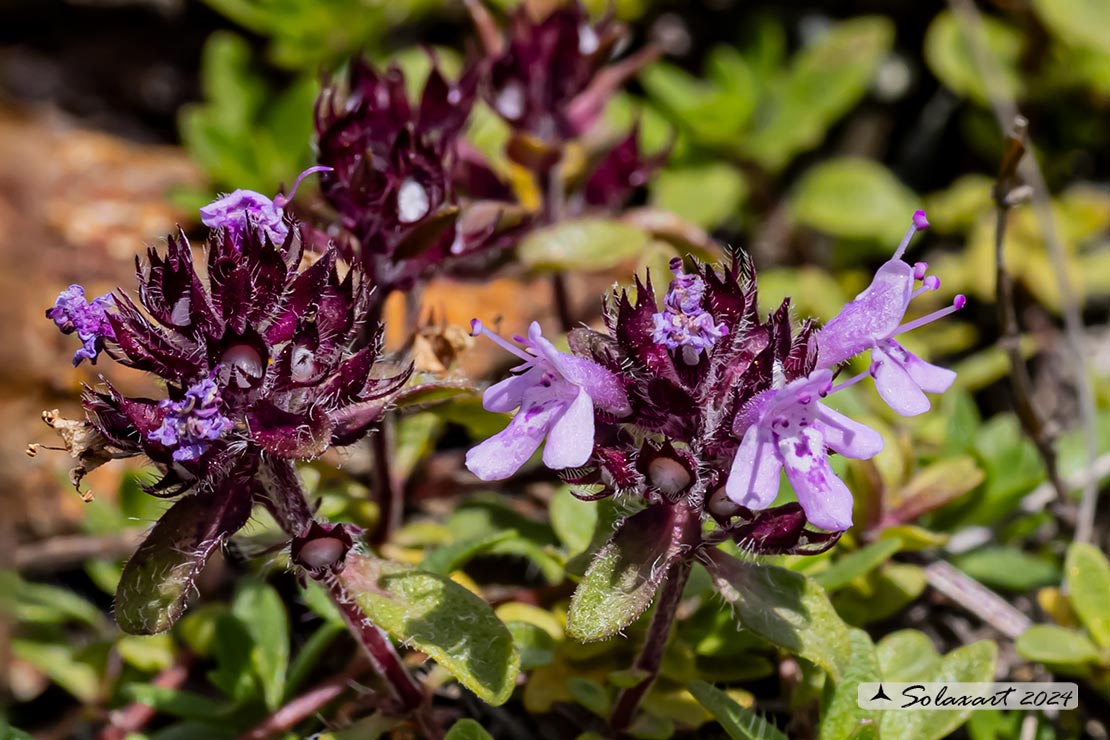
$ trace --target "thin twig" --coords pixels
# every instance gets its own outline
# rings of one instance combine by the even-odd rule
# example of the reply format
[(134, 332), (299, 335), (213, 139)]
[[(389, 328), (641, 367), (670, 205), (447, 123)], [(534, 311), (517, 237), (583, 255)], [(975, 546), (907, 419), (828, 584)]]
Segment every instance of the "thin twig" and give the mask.
[[(109, 724), (104, 728), (99, 736), (99, 740), (122, 740), (129, 735), (138, 732), (157, 716), (157, 710), (151, 705), (138, 702), (134, 702), (109, 714)], [(151, 681), (151, 685), (161, 688), (172, 689), (180, 688), (188, 678), (192, 657), (189, 653), (181, 653), (175, 663), (161, 672)]]
[[(1066, 270), (1065, 253), (1057, 233), (1046, 183), (1034, 156), (1024, 157), (1018, 166), (1018, 173), (1031, 188), (1033, 208), (1047, 246), (1061, 299), (1065, 336), (1075, 374), (1081, 428), (1084, 436), (1087, 468), (1094, 466), (1097, 453), (1094, 394), (1083, 351), (1082, 318), (1076, 295)], [(1004, 132), (1018, 114), (1016, 103), (1007, 93), (999, 65), (984, 43), (982, 19), (972, 0), (949, 0), (949, 4), (969, 32), (967, 37), (977, 65), (983, 76), (990, 101), (1000, 127)], [(1075, 535), (1076, 541), (1091, 542), (1097, 504), (1098, 486), (1093, 476), (1088, 476), (1084, 486)]]
[(134, 528), (99, 536), (89, 536), (81, 535), (52, 537), (48, 539), (19, 546), (15, 554), (16, 569), (21, 573), (48, 573), (75, 567), (92, 558), (120, 559), (131, 555), (142, 541), (147, 530)]
[(251, 729), (238, 736), (237, 740), (263, 740), (289, 731), (296, 725), (321, 709), (349, 689), (353, 680), (368, 670), (369, 666), (362, 660), (358, 660), (344, 672), (326, 680), (282, 706)]
[(1015, 639), (1033, 624), (1028, 617), (997, 594), (946, 561), (935, 561), (924, 568), (927, 583), (935, 589), (969, 612), (975, 615), (1004, 635), (1011, 639)]
[(1007, 145), (993, 193), (996, 206), (995, 251), (996, 277), (996, 305), (1000, 330), (1000, 344), (1009, 357), (1011, 368), (1011, 381), (1015, 411), (1026, 434), (1033, 442), (1044, 463), (1049, 480), (1054, 488), (1059, 502), (1066, 502), (1068, 491), (1059, 473), (1055, 444), (1058, 434), (1058, 426), (1046, 420), (1037, 410), (1033, 400), (1033, 387), (1020, 346), (1021, 333), (1013, 293), (1013, 279), (1007, 268), (1005, 256), (1005, 236), (1010, 209), (1029, 194), (1029, 188), (1021, 184), (1016, 170), (1025, 153), (1025, 135), (1028, 123), (1022, 116), (1016, 116), (1007, 139)]

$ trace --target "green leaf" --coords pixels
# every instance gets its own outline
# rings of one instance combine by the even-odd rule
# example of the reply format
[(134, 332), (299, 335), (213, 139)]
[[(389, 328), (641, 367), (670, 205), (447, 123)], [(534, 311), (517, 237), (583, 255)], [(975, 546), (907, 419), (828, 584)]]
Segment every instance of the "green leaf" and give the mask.
[(664, 62), (658, 62), (645, 69), (639, 76), (639, 80), (651, 97), (673, 123), (694, 138), (711, 145), (729, 146), (740, 133), (751, 113), (754, 101), (746, 64), (741, 57), (729, 59), (719, 53), (713, 63), (719, 66), (726, 66), (740, 75), (729, 87), (718, 86), (707, 80), (696, 78), (674, 65)]
[(464, 718), (457, 721), (448, 731), (443, 740), (493, 740), (492, 736), (476, 721), (468, 718)]
[(948, 457), (928, 466), (909, 481), (890, 504), (890, 511), (884, 515), (884, 520), (893, 523), (903, 523), (915, 521), (924, 514), (935, 510), (959, 498), (976, 488), (985, 479), (985, 474), (972, 457), (964, 455)]
[(926, 208), (931, 229), (944, 234), (966, 233), (986, 213), (994, 208), (991, 192), (994, 180), (982, 174), (967, 174), (959, 177), (943, 190), (925, 195)]
[(1085, 635), (1077, 631), (1050, 624), (1040, 624), (1031, 626), (1019, 636), (1015, 644), (1017, 652), (1025, 659), (1052, 665), (1081, 665), (1095, 663), (1100, 659), (1097, 646)]
[(987, 546), (952, 557), (953, 564), (975, 579), (991, 588), (1015, 591), (1026, 591), (1040, 587), (1060, 583), (1060, 569), (1052, 562), (1046, 558), (1027, 553), (1013, 546)]
[(876, 653), (881, 675), (883, 680), (899, 682), (924, 681), (926, 675), (932, 675), (940, 659), (929, 637), (920, 631), (909, 629), (894, 632), (883, 638), (876, 646)]
[(175, 645), (171, 636), (167, 634), (145, 636), (133, 635), (122, 636), (116, 643), (116, 649), (120, 656), (126, 663), (143, 672), (154, 673), (168, 668), (173, 664), (175, 655)]
[(67, 589), (51, 585), (25, 581), (14, 571), (0, 570), (0, 615), (10, 615), (15, 621), (32, 624), (65, 624), (71, 622), (79, 622), (95, 628), (105, 627), (105, 617), (95, 605)]
[(227, 536), (238, 530), (246, 523), (251, 511), (251, 495), (248, 487), (238, 489), (228, 488), (206, 494), (187, 495), (176, 502), (162, 517), (125, 566), (115, 598), (114, 610), (117, 623), (126, 632), (134, 634), (155, 634), (169, 629), (184, 611), (196, 579), (208, 558)]
[(300, 648), (295, 657), (289, 666), (287, 679), (285, 683), (285, 699), (289, 700), (317, 665), (320, 659), (338, 636), (347, 632), (344, 625), (331, 622), (323, 622), (311, 635)]
[(1033, 0), (1033, 6), (1043, 22), (1061, 39), (1071, 45), (1095, 49), (1105, 54), (1110, 54), (1110, 7), (1110, 3), (1105, 0)]
[(578, 676), (573, 676), (567, 683), (567, 687), (574, 700), (591, 712), (599, 717), (606, 718), (610, 710), (610, 698), (605, 688), (599, 682)]
[(177, 689), (146, 684), (133, 683), (125, 686), (122, 692), (131, 700), (151, 707), (162, 713), (186, 719), (211, 720), (224, 712), (225, 707), (212, 699), (196, 693)]
[(257, 695), (258, 689), (255, 666), (255, 657), (256, 647), (253, 642), (252, 634), (240, 620), (230, 614), (224, 613), (216, 616), (213, 637), (213, 655), (216, 660), (216, 668), (208, 673), (208, 680), (234, 701), (244, 701)]
[(484, 600), (449, 579), (404, 565), (353, 553), (338, 579), (368, 618), (396, 639), (408, 643), (431, 657), (476, 695), (488, 703), (497, 705), (505, 702), (511, 696), (521, 660), (509, 631)]
[(473, 558), (488, 552), (496, 546), (519, 536), (515, 530), (508, 530), (494, 533), (483, 537), (459, 541), (436, 549), (426, 555), (420, 565), (422, 569), (428, 572), (445, 576), (461, 568)]
[(840, 681), (834, 684), (826, 682), (824, 706), (821, 715), (819, 736), (823, 738), (852, 738), (865, 727), (873, 726), (878, 720), (878, 712), (859, 708), (857, 693), (859, 684), (881, 680), (875, 647), (867, 633), (858, 629), (850, 629), (851, 658)]
[(518, 246), (518, 258), (523, 265), (530, 268), (553, 270), (576, 270), (599, 271), (609, 269), (635, 257), (650, 243), (650, 237), (644, 230), (617, 220), (600, 218), (585, 218), (564, 221), (554, 225), (531, 231)]
[(1022, 85), (1018, 67), (1024, 42), (1022, 32), (991, 16), (984, 16), (981, 23), (983, 51), (993, 57), (1000, 72), (999, 80), (986, 83), (980, 73), (978, 59), (967, 35), (971, 32), (951, 11), (945, 10), (935, 17), (925, 34), (924, 57), (932, 72), (950, 89), (960, 95), (968, 96), (984, 106), (989, 103), (988, 88), (999, 86), (996, 94), (1006, 97), (1020, 97)]
[(568, 486), (561, 486), (551, 500), (549, 511), (552, 527), (566, 548), (569, 556), (577, 555), (589, 547), (599, 520), (598, 502), (584, 501), (574, 496)]
[(751, 710), (743, 707), (734, 701), (724, 692), (703, 681), (694, 681), (689, 684), (688, 689), (705, 709), (711, 713), (732, 740), (787, 740), (787, 736), (770, 723)]
[(775, 566), (741, 562), (717, 549), (708, 550), (710, 560), (707, 567), (721, 596), (732, 607), (740, 625), (773, 644), (820, 666), (836, 679), (850, 659), (851, 646), (847, 627), (834, 610), (822, 588), (813, 580), (799, 573)]
[(890, 50), (894, 36), (894, 25), (889, 19), (876, 16), (863, 16), (834, 24), (829, 30), (796, 56), (784, 79), (770, 82), (766, 99), (758, 101), (753, 128), (738, 141), (743, 153), (770, 171), (779, 171), (797, 154), (818, 146), (833, 123), (853, 108), (866, 93), (883, 59)]
[(748, 187), (741, 171), (726, 163), (716, 162), (708, 164), (669, 168), (656, 175), (650, 185), (652, 206), (669, 211), (696, 225), (709, 229), (717, 227), (735, 215), (748, 192)]
[(251, 579), (243, 582), (233, 600), (231, 610), (251, 635), (252, 647), (251, 660), (254, 672), (262, 689), (263, 697), (268, 708), (275, 709), (280, 705), (285, 693), (286, 670), (289, 657), (289, 629), (288, 618), (281, 598), (275, 589), (263, 582)]
[(880, 570), (872, 571), (859, 581), (855, 581), (835, 593), (833, 600), (837, 611), (845, 621), (858, 626), (882, 620), (899, 612), (919, 597), (927, 585), (923, 568), (917, 565), (901, 563), (889, 563)]
[(1102, 552), (1091, 544), (1076, 542), (1069, 547), (1065, 564), (1065, 585), (1071, 605), (1086, 630), (1100, 647), (1110, 648), (1110, 563)]
[(809, 169), (798, 184), (791, 198), (790, 205), (794, 217), (800, 224), (842, 238), (858, 240), (870, 240), (888, 245), (896, 244), (909, 226), (911, 215), (919, 205), (917, 197), (881, 164), (867, 159), (844, 157), (824, 161)]
[(520, 556), (529, 560), (537, 567), (547, 582), (553, 585), (561, 582), (564, 577), (563, 563), (549, 552), (557, 545), (557, 537), (548, 525), (526, 517), (513, 510), (497, 497), (485, 500), (471, 501), (457, 509), (452, 515), (448, 523), (449, 528), (458, 540), (474, 540), (505, 531), (514, 531), (519, 535), (489, 546), (488, 554)]
[[(956, 711), (888, 711), (881, 714), (880, 737), (910, 740), (939, 740), (947, 737), (965, 722), (974, 710), (970, 707)], [(917, 680), (924, 682), (989, 682), (993, 680), (998, 649), (995, 643), (988, 641), (980, 641), (954, 650), (937, 663), (929, 673)], [(883, 680), (896, 680), (889, 677), (884, 673)]]
[(540, 626), (528, 622), (518, 621), (508, 621), (506, 625), (521, 656), (520, 663), (521, 670), (528, 671), (542, 666), (551, 664), (555, 659), (555, 642), (552, 636)]
[(677, 507), (659, 503), (641, 511), (624, 520), (606, 545), (599, 551), (573, 594), (567, 618), (567, 633), (581, 642), (594, 642), (613, 636), (630, 624), (648, 608), (678, 552), (672, 533), (675, 527)]
[(827, 569), (814, 575), (814, 580), (828, 591), (833, 591), (880, 566), (901, 549), (902, 543), (900, 539), (883, 539), (840, 558)]
[(13, 639), (10, 648), (13, 656), (30, 664), (47, 676), (55, 683), (86, 705), (93, 704), (100, 698), (101, 688), (100, 676), (94, 666), (78, 657), (73, 646), (66, 644), (58, 644), (21, 639)]

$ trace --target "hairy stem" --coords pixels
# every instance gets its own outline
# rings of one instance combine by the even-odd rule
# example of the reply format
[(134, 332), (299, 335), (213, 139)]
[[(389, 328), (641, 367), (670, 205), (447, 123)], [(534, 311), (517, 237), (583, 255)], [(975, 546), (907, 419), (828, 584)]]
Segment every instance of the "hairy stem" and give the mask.
[(653, 684), (659, 672), (665, 648), (682, 594), (690, 574), (692, 561), (682, 556), (670, 568), (658, 599), (653, 617), (639, 655), (632, 668), (647, 674), (637, 685), (622, 690), (619, 694), (609, 721), (609, 727), (613, 733), (620, 733), (630, 725), (643, 698)]
[(391, 534), (401, 525), (403, 509), (403, 489), (393, 475), (391, 464), (390, 436), (391, 430), (390, 420), (387, 415), (381, 422), (380, 429), (370, 437), (374, 469), (374, 492), (379, 508), (379, 519), (370, 537), (371, 543), (377, 546), (387, 541)]
[(258, 479), (264, 489), (266, 498), (265, 504), (286, 533), (294, 537), (303, 533), (312, 522), (313, 517), (294, 465), (291, 460), (270, 458), (265, 460), (259, 469)]
[(382, 677), (393, 696), (405, 710), (416, 712), (427, 704), (425, 694), (409, 672), (384, 631), (370, 620), (357, 605), (341, 583), (333, 576), (327, 576), (320, 581), (326, 588), (333, 602), (339, 609), (349, 630), (363, 648), (376, 672)]

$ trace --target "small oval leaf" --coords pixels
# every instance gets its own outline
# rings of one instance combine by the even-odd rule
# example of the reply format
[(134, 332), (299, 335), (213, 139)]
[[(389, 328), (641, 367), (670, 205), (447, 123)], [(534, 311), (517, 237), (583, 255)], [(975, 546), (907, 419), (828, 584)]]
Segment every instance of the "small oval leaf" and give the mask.
[(486, 602), (465, 588), (445, 577), (416, 569), (411, 566), (352, 553), (338, 579), (367, 617), (391, 636), (427, 654), (482, 700), (494, 705), (502, 704), (511, 696), (520, 664), (520, 657), (508, 628), (500, 621)]
[(801, 574), (775, 566), (742, 562), (717, 549), (710, 549), (707, 567), (721, 596), (732, 607), (740, 625), (762, 638), (818, 665), (839, 681), (842, 669), (850, 660), (851, 645), (847, 626), (836, 613), (822, 588), (813, 580)]
[(122, 630), (132, 634), (156, 634), (169, 629), (182, 614), (197, 577), (211, 553), (229, 536), (246, 524), (251, 511), (250, 487), (236, 484), (205, 494), (193, 494), (180, 499), (159, 520), (124, 568), (114, 601), (115, 618)]
[(567, 619), (567, 634), (582, 642), (593, 642), (610, 637), (630, 624), (647, 609), (678, 551), (674, 541), (674, 532), (680, 507), (662, 504), (649, 507), (625, 519), (610, 540), (597, 554), (574, 593)]
[(558, 270), (604, 270), (615, 266), (638, 255), (649, 243), (649, 235), (641, 229), (618, 220), (595, 218), (588, 218), (561, 222), (556, 225), (534, 230), (522, 241), (518, 249), (518, 258), (526, 267)]

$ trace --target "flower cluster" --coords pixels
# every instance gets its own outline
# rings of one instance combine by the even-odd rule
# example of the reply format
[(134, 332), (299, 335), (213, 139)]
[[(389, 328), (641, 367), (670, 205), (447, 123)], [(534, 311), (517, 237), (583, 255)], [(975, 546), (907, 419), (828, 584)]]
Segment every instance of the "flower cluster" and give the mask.
[(368, 275), (384, 294), (393, 289), (409, 289), (416, 280), (433, 269), (445, 269), (460, 259), (507, 243), (504, 237), (519, 225), (502, 219), (512, 192), (460, 137), (476, 97), (481, 66), (470, 66), (456, 82), (448, 82), (434, 63), (417, 105), (406, 95), (404, 74), (395, 66), (380, 74), (363, 60), (354, 60), (345, 77), (328, 82), (316, 103), (315, 121), (318, 139), (318, 161), (329, 171), (321, 179), (323, 196), (336, 215), (336, 222), (324, 231), (339, 242), (349, 256), (359, 256)]
[(220, 413), (220, 399), (219, 388), (212, 378), (205, 378), (187, 389), (181, 402), (165, 399), (159, 403), (159, 407), (164, 413), (161, 426), (147, 434), (148, 439), (173, 450), (172, 458), (178, 462), (198, 459), (207, 450), (211, 443), (219, 439), (234, 426), (231, 420)]
[(73, 360), (74, 367), (86, 359), (95, 364), (99, 354), (103, 349), (106, 341), (114, 341), (115, 335), (112, 326), (107, 317), (107, 311), (112, 305), (111, 296), (100, 296), (90, 302), (85, 299), (85, 289), (80, 285), (75, 284), (60, 293), (53, 307), (46, 311), (46, 317), (53, 320), (58, 328), (65, 334), (76, 333), (83, 345), (74, 353)]
[[(901, 259), (914, 233), (928, 224), (920, 211), (894, 257), (880, 268), (872, 284), (821, 330), (811, 322), (791, 327), (788, 300), (764, 320), (757, 313), (755, 277), (747, 258), (737, 252), (725, 266), (696, 265), (687, 273), (678, 259), (671, 264), (674, 277), (659, 310), (650, 280), (611, 298), (606, 316), (607, 334), (580, 327), (569, 334), (573, 354), (556, 352), (533, 325), (526, 344), (528, 354), (497, 340), (526, 361), (512, 377), (486, 390), (485, 407), (495, 411), (520, 410), (503, 433), (473, 449), (467, 459), (470, 469), (484, 479), (505, 478), (525, 463), (547, 434), (544, 464), (556, 469), (585, 497), (632, 493), (656, 502), (684, 500), (715, 518), (731, 536), (768, 553), (827, 548), (852, 522), (852, 495), (829, 464), (829, 452), (864, 460), (880, 453), (884, 442), (880, 434), (832, 409), (824, 401), (831, 395), (871, 374), (883, 399), (904, 416), (929, 408), (923, 392), (942, 393), (953, 383), (955, 373), (923, 362), (899, 345), (894, 337), (960, 308), (962, 296), (951, 307), (910, 323), (902, 323), (910, 300), (938, 285), (923, 263), (913, 266)], [(834, 385), (834, 371), (853, 356), (871, 350), (871, 370)], [(798, 503), (773, 508), (783, 471), (797, 495)], [(826, 531), (806, 530), (805, 523)]]
[[(293, 535), (311, 522), (300, 492), (288, 483), (288, 461), (316, 457), (332, 445), (350, 444), (376, 423), (392, 394), (408, 377), (404, 370), (391, 376), (370, 376), (378, 355), (377, 327), (366, 327), (369, 286), (357, 266), (342, 274), (333, 248), (304, 268), (300, 228), (287, 217), (277, 222), (253, 216), (281, 210), (286, 200), (269, 201), (256, 194), (240, 199), (246, 211), (235, 212), (228, 197), (207, 208), (205, 217), (218, 225), (207, 240), (207, 282), (198, 275), (190, 245), (183, 234), (170, 236), (164, 255), (152, 248), (138, 270), (138, 303), (121, 291), (99, 306), (98, 319), (107, 325), (97, 335), (121, 364), (151, 373), (166, 382), (167, 399), (127, 398), (108, 383), (104, 390), (88, 391), (85, 400), (91, 439), (114, 450), (111, 457), (145, 455), (161, 469), (161, 477), (147, 487), (151, 493), (167, 497), (186, 493), (253, 499), (269, 507)], [(59, 316), (69, 316), (81, 336), (84, 315), (68, 306), (81, 289), (70, 287), (51, 316), (65, 330)], [(71, 449), (77, 458), (103, 462), (106, 457)]]
[(654, 329), (653, 336), (655, 343), (671, 350), (680, 350), (683, 361), (690, 365), (696, 365), (702, 353), (712, 348), (717, 341), (728, 333), (728, 326), (723, 323), (715, 323), (713, 316), (701, 306), (705, 288), (704, 282), (698, 275), (688, 275), (683, 272), (681, 258), (673, 258), (670, 266), (675, 276), (664, 302), (664, 310), (653, 314)]
[[(584, 148), (573, 169), (563, 159), (568, 146), (594, 126), (618, 87), (655, 55), (650, 50), (614, 63), (610, 61), (626, 31), (610, 19), (592, 25), (583, 6), (576, 2), (559, 4), (541, 18), (522, 6), (512, 15), (505, 35), (477, 3), (470, 4), (485, 45), (485, 55), (470, 59), (456, 80), (445, 78), (433, 55), (431, 71), (417, 100), (407, 96), (404, 73), (396, 65), (380, 72), (363, 60), (355, 60), (344, 74), (327, 81), (314, 107), (322, 195), (328, 209), (311, 214), (312, 243), (334, 241), (345, 258), (359, 261), (378, 289), (371, 301), (380, 302), (393, 290), (408, 290), (434, 274), (485, 275), (531, 227), (592, 212), (618, 210), (663, 162), (667, 152), (642, 157), (636, 129), (618, 141)], [(462, 135), (478, 97), (483, 96), (512, 129), (504, 152), (517, 169), (514, 178), (492, 166)], [(252, 217), (280, 236), (281, 217), (256, 201), (256, 194), (239, 191), (224, 199), (236, 207), (241, 202), (258, 209)]]

